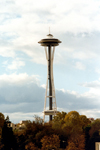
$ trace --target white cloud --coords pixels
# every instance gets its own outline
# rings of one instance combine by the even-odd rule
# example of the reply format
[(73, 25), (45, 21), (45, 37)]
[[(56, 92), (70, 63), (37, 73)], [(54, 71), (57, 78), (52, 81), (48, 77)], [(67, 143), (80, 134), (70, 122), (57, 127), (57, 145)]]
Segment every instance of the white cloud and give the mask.
[(34, 83), (39, 84), (39, 76), (38, 75), (34, 75), (30, 76), (26, 73), (22, 73), (18, 74), (14, 73), (9, 75), (6, 74), (0, 75), (0, 87), (7, 85), (5, 84), (10, 85), (8, 84), (12, 85), (11, 84), (17, 85), (21, 86), (19, 85)]
[(96, 68), (95, 70), (99, 75), (100, 73), (100, 69), (98, 68)]
[(80, 110), (80, 114), (85, 115), (89, 118), (94, 118), (95, 119), (100, 118), (100, 113), (99, 109), (94, 109), (90, 110), (89, 109), (85, 110)]
[(79, 85), (86, 87), (93, 88), (97, 88), (95, 89), (100, 88), (100, 78), (99, 80), (93, 81), (88, 83), (88, 82), (81, 84)]
[[(0, 55), (3, 57), (10, 57), (14, 58), (16, 55), (16, 53), (14, 52), (12, 47), (8, 45), (4, 46), (0, 46)], [(4, 44), (6, 44), (5, 42)]]
[[(30, 0), (32, 1), (25, 0), (27, 1), (21, 1), (21, 2), (18, 0), (13, 2), (16, 2), (14, 3), (3, 7), (6, 13), (9, 13), (9, 11), (12, 16), (14, 9), (17, 17), (17, 14), (20, 14), (21, 18), (16, 17), (15, 19), (11, 18), (11, 21), (3, 27), (2, 25), (2, 29), (6, 28), (9, 32), (10, 31), (14, 31), (16, 29), (19, 34), (23, 33), (24, 35), (24, 32), (30, 34), (30, 31), (34, 31), (33, 33), (36, 31), (40, 32), (42, 26), (42, 28), (51, 25), (54, 31), (58, 31), (57, 30), (61, 32), (64, 31), (64, 32), (67, 31), (76, 33), (79, 32), (91, 31), (97, 29), (99, 30), (100, 29), (95, 27), (100, 25), (95, 23), (99, 20), (96, 19), (99, 18), (97, 11), (98, 12), (99, 10), (100, 2), (94, 1), (90, 2), (85, 0), (86, 1), (71, 1), (67, 0), (67, 1), (64, 0), (63, 2), (60, 0), (59, 2), (55, 0), (56, 1), (48, 1), (43, 0), (42, 3), (39, 0), (35, 1)], [(11, 29), (9, 31), (8, 29), (8, 27)], [(42, 19), (41, 16), (41, 15), (43, 15)], [(96, 15), (93, 16), (93, 13), (94, 14)], [(41, 23), (41, 26), (40, 25), (39, 23)], [(23, 24), (27, 23), (26, 24), (26, 25)], [(33, 25), (33, 29), (32, 27)]]
[(93, 58), (97, 57), (97, 54), (94, 52), (90, 52), (90, 51), (86, 53), (87, 52), (82, 51), (80, 52), (78, 51), (73, 53), (73, 58), (81, 60)]
[(9, 116), (9, 120), (10, 119), (12, 123), (18, 123), (23, 120), (29, 120), (33, 121), (35, 118), (34, 117), (35, 115), (41, 117), (43, 117), (43, 113), (39, 112), (23, 113), (21, 112), (17, 112), (13, 113), (4, 113), (5, 117)]
[[(32, 115), (35, 114), (39, 113), (42, 117), (43, 106), (44, 104), (45, 92), (44, 85), (40, 85), (38, 76), (30, 76), (25, 73), (26, 74), (22, 74), (16, 75), (18, 74), (4, 75), (0, 75), (0, 108), (1, 112), (5, 114), (10, 116), (11, 120), (12, 118), (14, 123), (15, 122), (26, 119), (32, 119)], [(58, 110), (67, 112), (73, 110), (79, 111), (79, 113), (83, 113), (89, 116), (98, 117), (100, 113), (99, 112), (99, 107), (100, 103), (99, 99), (100, 95), (100, 86), (98, 89), (97, 87), (90, 84), (89, 89), (90, 87), (89, 91), (82, 94), (80, 94), (75, 91), (60, 89), (62, 90), (56, 90), (56, 98), (57, 102)], [(93, 114), (94, 110), (98, 111), (96, 112), (98, 113)], [(94, 84), (98, 85), (99, 81), (95, 83)], [(86, 88), (88, 85), (90, 83), (87, 83)], [(16, 116), (16, 113), (17, 114), (19, 115)], [(41, 110), (41, 114), (40, 112)], [(15, 114), (15, 118), (14, 117)]]
[(81, 95), (84, 97), (90, 98), (94, 98), (96, 102), (96, 104), (97, 102), (99, 106), (100, 94), (100, 80), (95, 80), (97, 81), (93, 81), (88, 83), (87, 82), (79, 85), (89, 88), (89, 90), (83, 94)]
[[(97, 30), (100, 31), (99, 26), (99, 22), (98, 24), (99, 17), (98, 13), (100, 10), (99, 11), (100, 2), (92, 0), (91, 2), (89, 1), (78, 1), (80, 0), (74, 1), (65, 0), (62, 2), (61, 0), (58, 2), (57, 0), (51, 1), (46, 2), (48, 1), (43, 0), (42, 3), (38, 0), (36, 1), (32, 0), (28, 1), (29, 0), (21, 1), (17, 0), (17, 1), (13, 0), (8, 3), (8, 1), (4, 1), (4, 3), (2, 3), (2, 7), (1, 11), (3, 16), (2, 17), (2, 23), (0, 26), (1, 33), (7, 37), (8, 44), (7, 47), (1, 47), (0, 54), (1, 56), (6, 57), (15, 57), (17, 51), (21, 51), (25, 53), (32, 58), (33, 62), (38, 63), (46, 64), (44, 53), (42, 47), (40, 48), (37, 42), (47, 34), (49, 26), (51, 26), (51, 30), (55, 35), (61, 35), (66, 33), (67, 32), (73, 33), (75, 35), (81, 33), (85, 35), (84, 33), (88, 33), (89, 34)], [(87, 53), (83, 51), (80, 52), (80, 50), (75, 50), (73, 54), (69, 55), (75, 59), (85, 59), (97, 57), (96, 53), (86, 51), (88, 52)], [(64, 61), (65, 57), (65, 55), (63, 60), (63, 48), (61, 53), (58, 52), (58, 56), (56, 60), (57, 63), (60, 62)], [(12, 69), (17, 67), (13, 64), (13, 65), (8, 67)], [(5, 8), (5, 4), (7, 4), (6, 6)], [(45, 29), (45, 32), (44, 30), (40, 29)], [(66, 45), (68, 47), (67, 42)], [(8, 14), (8, 19), (7, 17)]]
[(80, 62), (76, 62), (75, 67), (76, 68), (80, 70), (85, 70), (85, 65), (84, 65)]
[(25, 62), (19, 60), (16, 60), (12, 61), (12, 64), (10, 64), (6, 67), (11, 70), (15, 70), (23, 66), (25, 66)]
[(44, 84), (42, 84), (41, 87), (45, 89), (46, 89), (46, 85)]
[[(73, 61), (78, 73), (78, 70), (85, 70), (89, 66), (88, 70), (90, 69), (95, 70), (95, 68), (100, 67), (96, 65), (100, 63), (100, 46), (99, 42), (100, 36), (100, 2), (96, 0), (65, 0), (61, 1), (55, 0), (48, 1), (44, 0), (42, 2), (39, 0), (3, 0), (0, 4), (0, 23), (0, 56), (2, 56), (0, 60), (1, 64), (5, 67), (1, 73), (0, 78), (0, 101), (2, 108), (3, 112), (8, 113), (18, 111), (20, 120), (26, 111), (29, 113), (30, 110), (33, 113), (36, 108), (39, 113), (43, 103), (45, 92), (45, 86), (40, 84), (40, 77), (35, 75), (29, 76), (28, 73), (21, 73), (23, 70), (16, 70), (23, 67), (26, 63), (24, 57), (24, 56), (34, 63), (42, 64), (46, 64), (45, 53), (44, 48), (39, 45), (38, 42), (41, 38), (45, 38), (45, 36), (49, 31), (49, 25), (51, 30), (55, 37), (59, 38), (62, 42), (60, 46), (56, 48), (55, 57), (54, 63), (61, 65), (60, 67), (66, 65), (64, 69), (65, 77), (67, 70), (70, 77), (70, 70), (73, 65)], [(82, 86), (90, 88), (85, 93), (81, 94), (77, 93), (75, 89), (66, 91), (64, 88), (61, 90), (57, 91), (57, 104), (59, 108), (68, 111), (75, 109), (88, 114), (92, 113), (96, 110), (98, 114), (95, 114), (96, 117), (99, 113), (99, 99), (100, 95), (99, 93), (100, 89), (99, 80), (92, 82), (83, 84)], [(17, 71), (21, 71), (19, 74), (14, 73), (8, 75), (7, 73), (10, 71)], [(99, 69), (96, 70), (99, 74)], [(22, 111), (20, 114), (20, 109)], [(25, 114), (29, 116), (29, 114)]]

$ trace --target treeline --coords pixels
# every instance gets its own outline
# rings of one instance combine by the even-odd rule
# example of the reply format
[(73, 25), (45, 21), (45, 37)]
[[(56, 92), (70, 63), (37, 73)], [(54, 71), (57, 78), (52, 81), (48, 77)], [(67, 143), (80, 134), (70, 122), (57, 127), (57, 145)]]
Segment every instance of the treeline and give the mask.
[(72, 111), (68, 113), (64, 112), (60, 112), (53, 118), (52, 122), (46, 123), (43, 124), (43, 120), (39, 117), (35, 117), (35, 121), (28, 121), (25, 128), (21, 130), (13, 130), (9, 125), (9, 116), (5, 119), (3, 114), (1, 112), (0, 115), (0, 150), (53, 150), (59, 150), (63, 149), (68, 150), (95, 150), (95, 142), (100, 142), (100, 120), (98, 119), (94, 121), (91, 123), (88, 118), (84, 115), (80, 115), (77, 111)]

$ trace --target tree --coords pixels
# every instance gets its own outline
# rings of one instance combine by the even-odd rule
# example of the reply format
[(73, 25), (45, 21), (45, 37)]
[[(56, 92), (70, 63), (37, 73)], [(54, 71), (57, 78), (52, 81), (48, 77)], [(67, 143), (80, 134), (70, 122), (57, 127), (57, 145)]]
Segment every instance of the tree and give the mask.
[(37, 124), (43, 124), (43, 119), (38, 116), (34, 115), (35, 121), (33, 121)]
[(100, 119), (96, 119), (91, 125), (91, 129), (89, 131), (90, 138), (89, 138), (87, 143), (86, 144), (86, 150), (95, 150), (95, 142), (100, 142)]
[(97, 130), (100, 134), (100, 119), (96, 119), (91, 125), (91, 128), (89, 132), (90, 136), (91, 138), (92, 136)]
[[(15, 136), (17, 141), (17, 145), (18, 145), (19, 149), (25, 149), (25, 144), (26, 144), (25, 141), (26, 141), (26, 138), (28, 138), (26, 137), (25, 130), (22, 130), (22, 131), (18, 131), (14, 133)], [(27, 143), (29, 143), (27, 142)]]
[(9, 118), (8, 116), (7, 119), (5, 119), (4, 125), (2, 129), (2, 144), (4, 144), (4, 150), (11, 150), (12, 147), (13, 150), (17, 150), (17, 145), (15, 137), (13, 133), (13, 131), (11, 127), (7, 125), (9, 124), (7, 123), (10, 123)]
[(89, 120), (85, 115), (80, 115), (79, 118), (80, 122), (80, 126), (82, 126), (82, 128), (85, 128), (88, 124), (89, 126), (91, 122)]
[(3, 145), (1, 140), (2, 134), (2, 129), (4, 125), (4, 120), (5, 118), (3, 114), (1, 112), (0, 115), (0, 149), (2, 149), (4, 145)]
[(66, 122), (64, 121), (66, 114), (67, 116), (67, 113), (62, 111), (63, 112), (59, 112), (56, 114), (57, 115), (53, 117), (52, 123), (52, 127), (56, 129), (59, 128), (57, 129), (62, 128), (62, 125)]
[(76, 134), (82, 132), (83, 131), (81, 126), (80, 125), (80, 117), (79, 113), (75, 111), (72, 111), (70, 112), (66, 115), (64, 120), (65, 122), (63, 126), (63, 129), (67, 134), (69, 136), (72, 134)]
[(42, 145), (42, 150), (52, 150), (50, 149), (58, 150), (60, 146), (60, 143), (59, 136), (54, 134), (50, 136), (45, 136), (41, 139)]
[(25, 150), (38, 150), (36, 149), (40, 150), (34, 145), (36, 144), (34, 144), (31, 142), (26, 145), (25, 146)]
[(80, 116), (78, 112), (76, 111), (70, 111), (65, 117), (64, 122), (65, 120), (66, 125), (69, 125), (67, 126), (71, 125), (75, 125), (79, 124), (79, 116)]
[(4, 145), (3, 145), (1, 141), (0, 142), (0, 150), (3, 150)]
[(4, 124), (4, 120), (5, 118), (3, 114), (1, 112), (0, 114), (0, 127), (2, 128)]
[(63, 126), (65, 123), (65, 118), (67, 114), (68, 113), (61, 111), (63, 112), (59, 112), (56, 114), (57, 115), (53, 117), (52, 123), (52, 127), (55, 131), (55, 134), (59, 135), (60, 143), (60, 147), (62, 148), (66, 147), (68, 136), (67, 132), (66, 131), (63, 127)]
[(69, 135), (70, 134), (73, 132), (83, 132), (83, 130), (89, 123), (90, 125), (90, 123), (86, 116), (85, 115), (81, 115), (76, 111), (72, 111), (70, 112), (66, 115), (64, 120), (65, 122), (63, 126), (63, 129), (64, 127), (67, 131)]
[(72, 135), (68, 141), (68, 147), (67, 145), (66, 150), (85, 150), (85, 136), (83, 135), (78, 134), (76, 135)]
[(89, 131), (91, 128), (91, 126), (89, 125), (87, 126), (86, 126), (84, 130), (85, 136), (85, 149), (88, 150), (89, 150), (88, 147), (88, 143), (90, 138)]
[(89, 140), (87, 145), (86, 150), (95, 150), (95, 144), (96, 142), (100, 142), (100, 136), (98, 131), (95, 131), (92, 136)]

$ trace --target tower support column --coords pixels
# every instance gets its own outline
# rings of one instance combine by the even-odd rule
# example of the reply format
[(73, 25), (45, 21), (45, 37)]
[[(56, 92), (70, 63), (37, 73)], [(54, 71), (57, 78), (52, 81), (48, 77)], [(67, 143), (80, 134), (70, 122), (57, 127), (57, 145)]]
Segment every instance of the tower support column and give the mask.
[[(51, 53), (52, 53), (51, 49), (51, 45), (49, 45), (48, 48), (48, 73), (49, 87), (49, 110), (52, 110), (52, 71), (51, 68), (52, 70), (51, 65), (51, 60), (52, 62), (51, 57)], [(52, 121), (52, 115), (49, 115), (49, 120)]]

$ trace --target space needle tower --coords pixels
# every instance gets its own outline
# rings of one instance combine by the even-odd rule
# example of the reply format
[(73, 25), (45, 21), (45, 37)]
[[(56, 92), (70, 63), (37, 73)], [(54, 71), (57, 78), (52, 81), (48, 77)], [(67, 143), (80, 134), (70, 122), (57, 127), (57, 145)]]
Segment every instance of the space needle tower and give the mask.
[[(44, 112), (43, 122), (45, 119), (45, 115), (49, 115), (49, 121), (52, 121), (52, 116), (55, 115), (56, 115), (57, 111), (56, 99), (55, 92), (54, 82), (53, 73), (53, 62), (54, 58), (55, 46), (58, 46), (61, 41), (53, 37), (53, 35), (49, 33), (46, 38), (43, 39), (38, 42), (40, 44), (42, 45), (40, 46), (44, 46), (45, 50), (46, 57), (47, 63), (47, 78), (46, 87), (45, 98), (44, 109), (43, 114)], [(47, 108), (47, 102), (49, 102), (49, 108), (47, 111), (46, 106)]]

